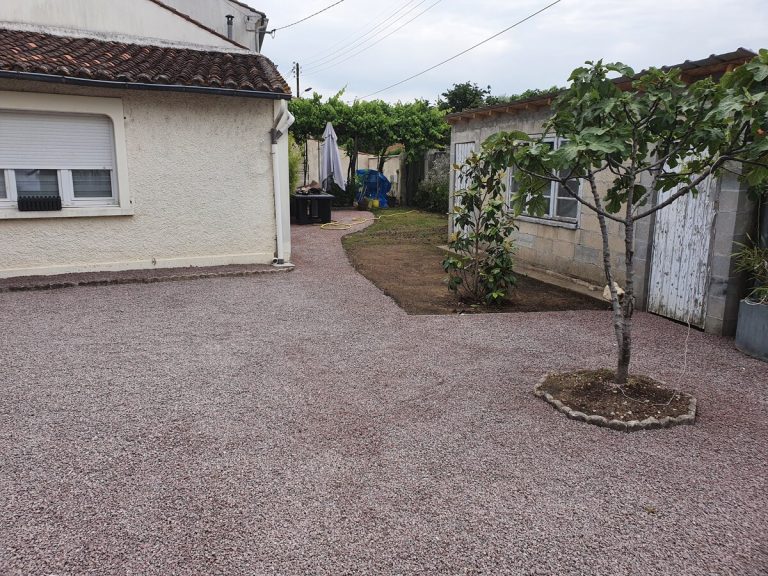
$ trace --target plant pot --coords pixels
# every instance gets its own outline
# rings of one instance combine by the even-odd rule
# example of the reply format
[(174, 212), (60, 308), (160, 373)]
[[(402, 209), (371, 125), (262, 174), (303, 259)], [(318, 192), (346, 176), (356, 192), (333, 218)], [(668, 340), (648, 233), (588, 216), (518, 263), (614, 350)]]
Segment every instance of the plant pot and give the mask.
[(758, 304), (745, 299), (740, 302), (735, 342), (737, 349), (749, 355), (768, 362), (768, 304)]

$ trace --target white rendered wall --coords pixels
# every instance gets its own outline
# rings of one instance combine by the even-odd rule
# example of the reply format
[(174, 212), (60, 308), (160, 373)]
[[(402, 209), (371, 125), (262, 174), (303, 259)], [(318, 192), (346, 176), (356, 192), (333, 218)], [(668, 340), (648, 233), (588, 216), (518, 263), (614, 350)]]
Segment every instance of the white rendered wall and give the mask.
[[(269, 100), (156, 92), (106, 90), (7, 80), (0, 80), (0, 90), (53, 92), (119, 98), (123, 99), (128, 179), (134, 214), (129, 216), (0, 220), (0, 277), (71, 272), (248, 263), (271, 263), (275, 249), (275, 229), (270, 132), (273, 118), (273, 102)], [(286, 259), (290, 258), (290, 244), (286, 245)]]
[(253, 51), (260, 51), (257, 44), (258, 30), (246, 30), (246, 17), (256, 18), (256, 29), (262, 23), (258, 22), (260, 15), (227, 0), (163, 0), (164, 3), (189, 16), (221, 34), (227, 37), (227, 24), (226, 15), (233, 15), (233, 40)]
[(197, 47), (213, 47), (229, 50), (239, 50), (236, 46), (224, 38), (219, 37), (170, 11), (148, 0), (1, 0), (0, 5), (0, 25), (7, 23), (46, 31), (53, 28), (69, 32), (75, 32), (125, 41), (136, 41), (142, 38)]

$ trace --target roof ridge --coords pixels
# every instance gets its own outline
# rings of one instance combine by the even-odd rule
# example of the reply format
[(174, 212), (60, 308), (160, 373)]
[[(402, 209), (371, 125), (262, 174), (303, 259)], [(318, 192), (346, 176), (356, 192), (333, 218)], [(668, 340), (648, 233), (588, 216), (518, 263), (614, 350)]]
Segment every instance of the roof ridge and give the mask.
[(166, 4), (160, 0), (147, 0), (161, 7), (199, 27), (218, 37), (227, 41), (240, 48), (247, 49), (247, 47), (239, 43), (216, 31), (188, 15)]
[(244, 47), (237, 50), (220, 46), (200, 44), (191, 42), (175, 41), (160, 38), (125, 34), (76, 28), (56, 27), (27, 23), (0, 21), (0, 30), (27, 32), (70, 38), (88, 38), (103, 42), (115, 42), (120, 44), (142, 46), (152, 46), (175, 49), (186, 49), (204, 52), (254, 54), (260, 54)]

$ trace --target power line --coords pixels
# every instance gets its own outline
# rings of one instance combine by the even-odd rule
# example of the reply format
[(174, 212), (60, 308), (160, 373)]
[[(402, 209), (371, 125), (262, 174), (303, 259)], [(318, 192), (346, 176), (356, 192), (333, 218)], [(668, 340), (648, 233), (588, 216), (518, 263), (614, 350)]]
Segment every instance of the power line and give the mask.
[(320, 67), (321, 68), (315, 67), (310, 72), (320, 72), (336, 66), (368, 50), (381, 42), (421, 16), (443, 0), (437, 0), (412, 18), (379, 39), (358, 51), (334, 63), (330, 63), (342, 56), (333, 59)]
[[(395, 19), (395, 21), (400, 18), (399, 13), (403, 11), (407, 6), (418, 0), (408, 0), (396, 9), (386, 18), (361, 35), (357, 36), (349, 42), (343, 41), (332, 46), (330, 48), (341, 45), (341, 47), (331, 51), (320, 57), (308, 60), (304, 65), (315, 67), (323, 64), (337, 54), (353, 48), (363, 43), (363, 39), (373, 34), (375, 36), (382, 32), (378, 29), (384, 27), (391, 20)], [(427, 0), (421, 0), (406, 13), (407, 14), (421, 4)], [(378, 14), (376, 18), (385, 13)]]
[(365, 99), (400, 85), (426, 73), (439, 67), (457, 58), (482, 45), (512, 29), (529, 20), (552, 7), (561, 2), (563, 0), (557, 0), (533, 13), (503, 30), (462, 51), (422, 71), (400, 81), (360, 98)]
[(269, 34), (273, 34), (277, 31), (292, 27), (309, 19), (324, 12), (337, 5), (345, 1), (343, 0), (339, 0), (334, 3), (314, 13), (299, 20), (288, 25), (273, 29), (267, 32)]

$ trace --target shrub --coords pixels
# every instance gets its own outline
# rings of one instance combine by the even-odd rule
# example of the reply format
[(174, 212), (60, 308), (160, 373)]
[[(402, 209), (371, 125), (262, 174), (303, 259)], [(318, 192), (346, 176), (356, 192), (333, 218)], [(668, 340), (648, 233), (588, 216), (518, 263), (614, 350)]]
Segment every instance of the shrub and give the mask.
[(430, 212), (445, 213), (448, 211), (449, 203), (449, 187), (450, 167), (447, 155), (442, 155), (435, 158), (434, 162), (427, 173), (425, 178), (418, 186), (413, 201), (414, 206)]
[(342, 188), (334, 182), (332, 181), (329, 192), (335, 197), (331, 204), (335, 207), (348, 207), (353, 205), (356, 192), (355, 182), (348, 182), (346, 188)]
[(736, 257), (736, 271), (748, 273), (752, 285), (748, 297), (750, 300), (764, 304), (768, 304), (768, 247), (761, 247), (755, 242), (748, 238), (748, 244), (738, 244), (742, 248), (733, 255)]
[(419, 184), (415, 195), (413, 201), (414, 206), (429, 212), (446, 213), (448, 208), (449, 195), (448, 184), (432, 180), (424, 180)]
[(516, 279), (513, 273), (513, 245), (510, 236), (516, 228), (511, 212), (507, 210), (504, 195), (505, 166), (498, 156), (485, 153), (479, 156), (473, 153), (462, 166), (454, 166), (462, 175), (469, 187), (456, 191), (453, 214), (455, 231), (449, 240), (449, 248), (456, 254), (444, 258), (443, 266), (449, 275), (449, 288), (457, 292), (464, 301), (482, 304), (500, 305), (514, 286)]
[(289, 133), (288, 138), (288, 154), (289, 176), (289, 188), (291, 193), (294, 193), (298, 187), (299, 183), (299, 176), (303, 161), (303, 154), (301, 149), (297, 144), (292, 134)]

